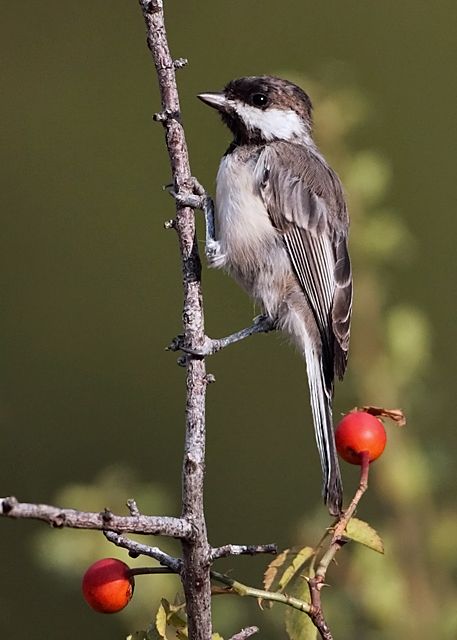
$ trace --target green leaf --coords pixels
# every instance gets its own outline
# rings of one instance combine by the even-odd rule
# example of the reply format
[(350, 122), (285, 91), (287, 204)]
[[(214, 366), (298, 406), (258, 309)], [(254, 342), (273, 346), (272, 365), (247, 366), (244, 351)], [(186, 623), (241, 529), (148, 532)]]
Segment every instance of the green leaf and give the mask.
[(222, 636), (219, 633), (215, 632), (217, 633), (213, 633), (211, 637), (212, 640), (224, 640)]
[(294, 547), (286, 549), (277, 556), (268, 566), (264, 574), (264, 586), (265, 590), (274, 591), (283, 591), (292, 578), (303, 568), (307, 561), (313, 557), (314, 551), (313, 547), (306, 546), (304, 547)]
[[(317, 630), (309, 617), (306, 613), (287, 606), (285, 613), (285, 622), (286, 630), (290, 640), (317, 640)], [(307, 581), (303, 578), (298, 577), (293, 581), (291, 589), (288, 594), (301, 600), (310, 602), (309, 590)]]
[(357, 518), (352, 518), (347, 525), (344, 535), (350, 539), (363, 545), (379, 553), (384, 553), (384, 547), (382, 539), (376, 531), (367, 523)]
[(279, 570), (286, 561), (289, 556), (291, 552), (291, 549), (285, 549), (275, 558), (269, 563), (264, 573), (263, 584), (265, 590), (270, 591), (275, 579), (277, 579)]
[(166, 637), (167, 620), (167, 616), (169, 604), (166, 599), (162, 599), (158, 610), (156, 615), (155, 626), (158, 633), (160, 637), (165, 639)]
[(287, 585), (304, 567), (308, 560), (310, 560), (314, 555), (314, 548), (306, 546), (296, 551), (295, 550), (293, 559), (280, 578), (278, 585), (278, 590), (283, 592)]
[(174, 630), (173, 637), (177, 637), (181, 640), (185, 640), (188, 638), (187, 623), (187, 618), (185, 612), (185, 604), (178, 601), (178, 604), (172, 604), (167, 600), (163, 598), (156, 615), (155, 626), (155, 630), (158, 637), (167, 640), (167, 628), (169, 627)]
[(187, 621), (187, 617), (181, 606), (177, 609), (171, 604), (171, 609), (168, 616), (167, 620), (169, 625), (175, 628), (177, 634), (181, 638), (188, 638)]

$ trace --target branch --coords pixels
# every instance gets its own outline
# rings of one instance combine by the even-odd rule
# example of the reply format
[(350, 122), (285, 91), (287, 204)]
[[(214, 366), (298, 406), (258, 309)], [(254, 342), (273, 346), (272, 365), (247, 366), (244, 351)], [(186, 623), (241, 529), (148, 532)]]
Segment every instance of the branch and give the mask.
[(265, 600), (282, 603), (293, 608), (306, 613), (310, 615), (311, 609), (311, 605), (307, 602), (283, 593), (263, 590), (246, 585), (235, 580), (229, 576), (211, 570), (211, 578), (228, 586), (230, 588), (222, 593), (232, 593), (243, 597), (247, 596), (256, 598), (258, 600)]
[[(203, 491), (205, 444), (205, 399), (207, 380), (204, 360), (188, 357), (186, 364), (187, 368), (186, 387), (186, 433), (183, 465), (182, 516), (191, 524), (195, 534), (192, 540), (182, 541), (183, 556), (182, 579), (187, 608), (189, 636), (190, 640), (210, 640), (212, 632), (211, 617), (211, 589), (209, 573), (210, 548), (208, 543), (203, 504)], [(159, 119), (165, 130), (165, 137), (173, 179), (174, 192), (179, 195), (192, 192), (193, 186), (184, 131), (180, 121), (180, 106), (175, 74), (176, 66), (170, 54), (165, 27), (162, 0), (139, 0), (147, 29), (147, 41), (156, 69), (161, 97), (162, 109)], [(192, 209), (177, 202), (175, 219), (173, 225), (178, 235), (181, 255), (184, 293), (183, 320), (184, 346), (194, 350), (204, 343), (204, 329), (201, 286), (201, 264), (196, 243), (194, 214)]]
[(249, 637), (255, 634), (259, 631), (259, 628), (255, 626), (251, 626), (243, 629), (239, 632), (230, 638), (229, 640), (245, 640)]
[(364, 451), (361, 455), (361, 469), (359, 485), (349, 506), (338, 520), (334, 528), (331, 543), (328, 550), (322, 557), (318, 565), (316, 572), (316, 578), (320, 578), (323, 582), (325, 578), (327, 570), (331, 562), (334, 558), (336, 554), (347, 541), (344, 535), (344, 533), (348, 523), (354, 514), (361, 499), (368, 487), (369, 461), (369, 453)]
[(347, 540), (344, 533), (348, 523), (354, 514), (361, 499), (368, 487), (369, 461), (369, 456), (368, 452), (362, 452), (361, 457), (361, 469), (359, 485), (349, 506), (347, 509), (336, 522), (334, 527), (331, 541), (329, 547), (319, 561), (314, 577), (308, 579), (308, 583), (311, 601), (311, 607), (309, 615), (321, 636), (322, 640), (333, 640), (333, 636), (327, 624), (322, 610), (321, 597), (321, 591), (325, 584), (325, 579), (328, 568), (339, 550), (346, 544)]
[(191, 539), (193, 532), (190, 523), (182, 518), (138, 515), (134, 516), (119, 516), (112, 514), (108, 509), (101, 513), (80, 511), (72, 509), (66, 509), (44, 504), (19, 503), (15, 497), (0, 498), (0, 515), (15, 519), (33, 519), (43, 521), (56, 528), (66, 527), (80, 529), (105, 530), (153, 535), (160, 535), (183, 539)]
[(130, 539), (111, 531), (107, 531), (103, 533), (108, 540), (117, 546), (128, 550), (135, 555), (145, 555), (153, 558), (159, 562), (163, 566), (167, 567), (174, 573), (180, 574), (182, 569), (182, 560), (169, 555), (157, 548)]
[(253, 545), (238, 545), (228, 544), (211, 550), (211, 561), (222, 558), (231, 556), (244, 555), (269, 554), (277, 554), (277, 544)]

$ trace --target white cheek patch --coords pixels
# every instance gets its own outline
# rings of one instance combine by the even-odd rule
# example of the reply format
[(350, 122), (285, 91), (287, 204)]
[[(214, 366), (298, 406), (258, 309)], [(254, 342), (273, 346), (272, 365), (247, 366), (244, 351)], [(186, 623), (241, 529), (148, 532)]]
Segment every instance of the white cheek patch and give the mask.
[(305, 124), (295, 111), (272, 108), (264, 110), (248, 105), (238, 103), (233, 105), (236, 112), (245, 125), (248, 130), (258, 129), (261, 133), (263, 138), (268, 141), (275, 139), (287, 140), (309, 138), (309, 133)]

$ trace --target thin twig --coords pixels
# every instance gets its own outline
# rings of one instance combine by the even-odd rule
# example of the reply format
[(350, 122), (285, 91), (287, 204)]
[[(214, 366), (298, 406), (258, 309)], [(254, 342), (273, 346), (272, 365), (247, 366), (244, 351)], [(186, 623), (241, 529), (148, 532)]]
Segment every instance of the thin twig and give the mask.
[(309, 614), (312, 606), (307, 602), (287, 595), (282, 593), (262, 590), (243, 584), (227, 575), (215, 571), (211, 571), (211, 578), (229, 587), (225, 592), (235, 594), (244, 597), (253, 597), (259, 600), (267, 600), (284, 604), (298, 610)]
[(182, 567), (182, 560), (169, 555), (164, 552), (157, 547), (153, 547), (130, 539), (117, 533), (110, 531), (105, 531), (104, 534), (107, 540), (119, 547), (126, 549), (138, 555), (145, 555), (153, 558), (158, 561), (161, 565), (169, 568), (175, 573), (180, 574)]
[(249, 637), (259, 632), (259, 628), (255, 626), (251, 626), (243, 629), (239, 632), (230, 638), (229, 640), (245, 640)]
[(273, 544), (257, 545), (240, 545), (228, 544), (223, 546), (211, 549), (211, 561), (225, 557), (241, 555), (272, 554), (277, 554), (277, 545)]
[(316, 570), (316, 577), (324, 579), (328, 568), (331, 562), (340, 548), (346, 543), (346, 539), (344, 533), (348, 523), (354, 514), (361, 499), (368, 487), (369, 461), (369, 453), (364, 451), (361, 455), (361, 469), (359, 485), (349, 506), (340, 518), (334, 528), (331, 543), (328, 549), (321, 559)]
[(168, 567), (160, 566), (162, 567), (134, 567), (127, 571), (127, 574), (132, 577), (140, 575), (147, 575), (164, 574), (168, 574), (173, 575), (177, 573)]
[(322, 608), (321, 599), (321, 591), (325, 584), (325, 579), (328, 568), (338, 552), (347, 541), (344, 535), (345, 530), (368, 486), (369, 462), (369, 456), (368, 452), (362, 452), (361, 457), (361, 469), (359, 485), (349, 506), (336, 523), (334, 527), (332, 537), (328, 549), (322, 556), (319, 562), (314, 576), (308, 579), (308, 583), (311, 601), (311, 606), (309, 615), (320, 634), (322, 640), (333, 640), (333, 636), (325, 619)]
[(0, 515), (16, 519), (33, 519), (43, 521), (56, 528), (68, 528), (102, 530), (110, 529), (117, 532), (136, 533), (152, 535), (160, 535), (183, 539), (188, 539), (192, 537), (193, 531), (190, 523), (183, 518), (137, 515), (139, 516), (120, 516), (112, 514), (109, 510), (101, 513), (80, 511), (72, 509), (65, 509), (51, 505), (24, 503), (19, 502), (13, 497), (0, 498)]

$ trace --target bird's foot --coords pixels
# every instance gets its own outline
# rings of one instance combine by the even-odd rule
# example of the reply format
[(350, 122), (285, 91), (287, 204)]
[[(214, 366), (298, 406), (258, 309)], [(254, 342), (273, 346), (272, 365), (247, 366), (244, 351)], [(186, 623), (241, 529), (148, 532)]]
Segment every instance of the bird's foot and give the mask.
[(212, 200), (198, 180), (194, 176), (191, 179), (192, 190), (177, 193), (173, 184), (164, 185), (164, 188), (175, 200), (180, 206), (206, 211), (210, 201), (212, 205)]
[(213, 355), (224, 348), (257, 333), (269, 332), (276, 329), (276, 323), (269, 316), (261, 315), (255, 318), (252, 325), (248, 327), (223, 338), (215, 339), (205, 336), (202, 344), (196, 347), (192, 347), (185, 344), (183, 335), (181, 334), (175, 337), (167, 348), (167, 350), (174, 351), (181, 351), (192, 357), (199, 358), (204, 358), (208, 356)]

